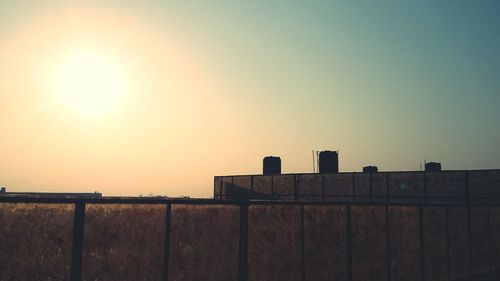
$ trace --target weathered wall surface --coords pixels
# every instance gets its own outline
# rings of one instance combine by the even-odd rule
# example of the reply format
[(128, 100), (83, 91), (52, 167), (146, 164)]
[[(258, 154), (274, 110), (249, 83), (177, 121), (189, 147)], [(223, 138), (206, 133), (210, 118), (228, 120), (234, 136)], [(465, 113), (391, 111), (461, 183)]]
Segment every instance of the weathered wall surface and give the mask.
[[(397, 280), (424, 280), (451, 280), (476, 274), (500, 270), (500, 207), (425, 205), (371, 205), (351, 203), (343, 204), (256, 203), (249, 206), (247, 216), (241, 216), (245, 205), (233, 204), (177, 204), (172, 202), (170, 221), (165, 218), (166, 205), (118, 205), (88, 204), (86, 211), (83, 256), (83, 280), (164, 280), (163, 269), (167, 266), (170, 280), (239, 280), (242, 240), (248, 243), (247, 259), (248, 280), (308, 280), (371, 280), (376, 281)], [(68, 280), (71, 261), (73, 206), (66, 204), (22, 204), (0, 203), (0, 280)], [(242, 220), (247, 221), (248, 231), (242, 234)], [(170, 239), (166, 240), (166, 225), (170, 225)], [(165, 241), (169, 241), (170, 250), (165, 252)], [(168, 265), (163, 264), (167, 254), (170, 261)]]
[(84, 235), (83, 268), (83, 280), (130, 280), (137, 279), (157, 280), (161, 272), (161, 264), (163, 255), (164, 239), (164, 221), (165, 207), (160, 205), (110, 205), (88, 204), (86, 210), (86, 218)]
[(466, 203), (466, 197), (476, 203), (500, 202), (500, 170), (472, 170), (470, 171), (413, 172), (350, 173), (324, 174), (291, 174), (275, 175), (223, 176), (214, 178), (214, 198), (221, 199), (267, 199), (321, 201), (337, 201), (354, 200), (372, 202), (383, 202), (387, 200), (407, 202), (421, 201), (438, 203), (443, 202)]
[(22, 204), (0, 203), (0, 280), (63, 280), (68, 279), (71, 256), (73, 213), (73, 205), (49, 204)]

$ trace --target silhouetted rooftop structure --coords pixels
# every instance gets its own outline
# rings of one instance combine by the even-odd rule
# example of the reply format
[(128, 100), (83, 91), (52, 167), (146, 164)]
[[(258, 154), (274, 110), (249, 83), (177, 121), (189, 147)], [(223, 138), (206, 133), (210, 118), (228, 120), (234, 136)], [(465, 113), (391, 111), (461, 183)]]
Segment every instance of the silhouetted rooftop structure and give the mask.
[(267, 175), (272, 174), (281, 174), (281, 161), (280, 157), (272, 156), (268, 156), (263, 159), (263, 174)]
[(338, 152), (336, 151), (321, 151), (319, 154), (319, 172), (322, 173), (337, 173), (339, 170)]
[(323, 151), (319, 157), (320, 162), (319, 173), (304, 173), (220, 176), (214, 177), (214, 199), (235, 199), (252, 200), (256, 199), (273, 200), (339, 201), (418, 202), (465, 202), (469, 200), (480, 202), (500, 201), (500, 170), (441, 170), (441, 164), (434, 162), (426, 163), (425, 171), (386, 171), (380, 172), (376, 166), (369, 166), (363, 167), (363, 173), (355, 172), (338, 172), (338, 153), (333, 151)]
[(366, 166), (364, 167), (363, 168), (363, 173), (374, 173), (378, 172), (378, 167), (376, 166)]
[(0, 191), (0, 196), (8, 196), (13, 197), (20, 196), (18, 197), (26, 196), (38, 198), (101, 198), (102, 194), (97, 192), (91, 193), (68, 193), (46, 192), (6, 192), (4, 189), (1, 193)]
[(428, 172), (437, 172), (441, 171), (441, 163), (433, 162), (429, 162), (425, 164), (425, 171)]

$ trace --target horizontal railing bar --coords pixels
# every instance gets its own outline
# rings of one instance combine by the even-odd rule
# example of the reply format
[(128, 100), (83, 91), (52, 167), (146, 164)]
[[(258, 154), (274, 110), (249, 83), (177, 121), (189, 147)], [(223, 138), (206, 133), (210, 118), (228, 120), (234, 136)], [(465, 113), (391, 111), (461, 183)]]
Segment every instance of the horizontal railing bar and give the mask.
[[(388, 198), (397, 199), (426, 199), (424, 198), (433, 199), (467, 199), (467, 197), (463, 196), (437, 196), (413, 195), (396, 196), (392, 195), (389, 196), (385, 195), (376, 195), (372, 196), (368, 195), (354, 195), (354, 197), (359, 198), (363, 198), (384, 199)], [(223, 196), (233, 197), (235, 198), (239, 197), (242, 199), (256, 197), (271, 197), (271, 194), (267, 194), (259, 195), (261, 194), (248, 195), (240, 194), (222, 193)], [(500, 200), (500, 196), (472, 196), (468, 199), (480, 199)], [(324, 196), (335, 197), (346, 197), (353, 198), (353, 194), (326, 194), (325, 192)], [(323, 197), (323, 194), (299, 194), (298, 197)], [(295, 194), (285, 194), (287, 193), (279, 194), (274, 193), (274, 196), (286, 196), (293, 197)]]
[[(465, 169), (452, 170), (446, 169), (448, 170), (435, 171), (437, 172), (425, 171), (406, 170), (400, 171), (380, 171), (373, 173), (367, 173), (360, 171), (359, 172), (353, 171), (349, 171), (334, 173), (324, 173), (324, 175), (338, 175), (359, 174), (368, 174), (366, 175), (372, 174), (376, 175), (376, 174), (399, 173), (417, 173), (426, 174), (454, 172), (491, 172), (496, 171), (500, 172), (500, 169), (485, 169), (463, 170)], [(286, 175), (291, 176), (296, 175), (300, 176), (305, 175), (323, 175), (320, 173), (284, 173), (280, 174), (268, 175), (258, 174), (230, 175), (218, 176), (214, 176), (218, 178), (235, 177), (240, 177), (261, 176), (284, 176)]]
[[(388, 205), (401, 206), (451, 206), (462, 207), (469, 206), (496, 207), (500, 206), (500, 202), (469, 202), (469, 204), (452, 202), (429, 202), (393, 201), (391, 197), (383, 202), (369, 202), (357, 201), (355, 202), (347, 200), (343, 201), (320, 201), (298, 200), (245, 200), (223, 199), (177, 199), (157, 198), (153, 199), (131, 198), (114, 198), (110, 197), (100, 198), (45, 198), (23, 197), (0, 197), (0, 203), (28, 203), (51, 204), (72, 204), (76, 203), (95, 204), (130, 204), (147, 205), (164, 204), (169, 203), (175, 205), (234, 205), (238, 206), (243, 205), (308, 205), (377, 205), (384, 206)], [(382, 200), (387, 197), (381, 197)]]

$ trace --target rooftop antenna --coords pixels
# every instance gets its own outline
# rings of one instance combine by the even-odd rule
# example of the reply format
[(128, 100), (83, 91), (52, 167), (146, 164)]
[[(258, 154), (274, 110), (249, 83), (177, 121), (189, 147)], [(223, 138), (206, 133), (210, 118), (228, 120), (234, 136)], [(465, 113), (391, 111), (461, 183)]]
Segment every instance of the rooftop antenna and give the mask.
[(313, 173), (317, 172), (316, 171), (315, 166), (315, 152), (316, 151), (312, 150), (312, 154), (313, 164)]
[(320, 163), (319, 156), (320, 152), (318, 151), (316, 151), (316, 161), (317, 173), (321, 172), (320, 171), (319, 168), (320, 170)]

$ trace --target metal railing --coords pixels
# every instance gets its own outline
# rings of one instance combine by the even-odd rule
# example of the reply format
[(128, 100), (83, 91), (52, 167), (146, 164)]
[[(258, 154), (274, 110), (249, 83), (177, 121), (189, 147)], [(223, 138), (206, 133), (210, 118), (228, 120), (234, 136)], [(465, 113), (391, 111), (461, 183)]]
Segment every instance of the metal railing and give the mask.
[[(311, 231), (311, 226), (306, 226), (306, 222), (311, 223), (307, 218), (316, 216), (311, 210), (333, 207), (339, 207), (343, 220), (325, 220), (340, 224), (339, 229), (345, 237), (345, 244), (341, 246), (345, 252), (345, 281), (360, 280), (359, 271), (363, 269), (358, 259), (353, 258), (361, 255), (358, 249), (371, 246), (370, 241), (381, 238), (385, 244), (385, 272), (379, 280), (398, 281), (394, 274), (399, 270), (395, 266), (394, 253), (401, 254), (406, 250), (392, 245), (394, 241), (393, 236), (402, 233), (410, 234), (412, 230), (405, 230), (405, 225), (401, 223), (397, 226), (391, 226), (395, 215), (404, 215), (401, 210), (410, 210), (415, 213), (410, 218), (409, 223), (416, 225), (418, 241), (405, 241), (410, 245), (418, 245), (418, 259), (409, 265), (419, 269), (412, 274), (413, 280), (434, 280), (429, 275), (426, 261), (432, 253), (432, 248), (426, 244), (426, 238), (436, 236), (431, 227), (426, 228), (426, 220), (433, 218), (425, 215), (427, 211), (438, 210), (445, 213), (446, 229), (446, 236), (441, 242), (446, 244), (446, 258), (442, 262), (447, 269), (446, 280), (456, 280), (452, 267), (454, 257), (450, 229), (452, 225), (450, 214), (458, 209), (467, 211), (465, 216), (459, 222), (467, 225), (465, 233), (467, 244), (468, 266), (465, 278), (496, 274), (500, 268), (500, 228), (500, 203), (471, 204), (467, 201), (462, 203), (448, 202), (441, 203), (427, 202), (363, 202), (355, 200), (347, 202), (249, 200), (228, 200), (198, 199), (90, 198), (86, 199), (64, 198), (0, 197), (0, 208), (7, 205), (1, 203), (50, 204), (74, 204), (74, 210), (71, 254), (70, 281), (82, 281), (82, 265), (86, 211), (86, 206), (90, 204), (118, 204), (161, 205), (165, 206), (164, 223), (164, 242), (161, 280), (171, 280), (172, 259), (179, 258), (172, 256), (172, 245), (177, 245), (178, 241), (172, 241), (172, 220), (176, 215), (175, 206), (232, 206), (239, 209), (238, 241), (237, 270), (238, 274), (237, 279), (241, 281), (251, 280), (255, 270), (252, 266), (255, 257), (249, 254), (250, 246), (260, 242), (252, 240), (248, 233), (254, 233), (260, 217), (254, 214), (262, 211), (264, 207), (291, 208), (297, 211), (299, 217), (292, 220), (298, 223), (299, 243), (294, 246), (300, 248), (298, 273), (293, 280), (311, 280), (308, 260), (315, 251), (310, 249), (306, 252), (306, 244), (311, 243), (311, 238), (306, 237), (306, 231)], [(367, 242), (354, 235), (356, 229), (380, 227), (369, 223), (377, 218), (384, 222), (381, 228), (383, 237), (369, 237)], [(481, 270), (475, 270), (474, 258), (477, 253), (476, 249), (485, 247), (489, 249), (487, 266), (483, 264)], [(472, 230), (472, 225), (479, 225), (473, 219), (478, 218), (477, 213), (484, 214), (479, 217), (487, 222), (483, 227), (487, 233)], [(381, 215), (375, 216), (364, 213), (375, 208)], [(293, 223), (287, 220), (275, 222), (287, 224)], [(335, 241), (320, 241), (324, 243), (338, 243)], [(283, 255), (282, 260), (290, 258)], [(358, 219), (363, 214), (363, 219)], [(486, 237), (475, 237), (482, 235)], [(353, 243), (359, 246), (354, 247)]]
[[(218, 176), (214, 178), (214, 198), (221, 199), (253, 199), (333, 201), (350, 202), (362, 201), (375, 202), (416, 202), (463, 203), (481, 205), (485, 203), (500, 203), (500, 170), (451, 170), (438, 172), (409, 172), (405, 171), (393, 172), (365, 173), (302, 174)], [(484, 176), (480, 177), (490, 181), (496, 182), (496, 188), (485, 189), (489, 184), (477, 184), (477, 176), (485, 173), (495, 178), (491, 179)], [(448, 182), (434, 182), (439, 175), (443, 177), (442, 181), (454, 181), (454, 186)], [(472, 186), (470, 179), (471, 175), (475, 176), (476, 180)], [(407, 179), (401, 179), (401, 176), (407, 176)], [(327, 185), (327, 178), (332, 181)]]

